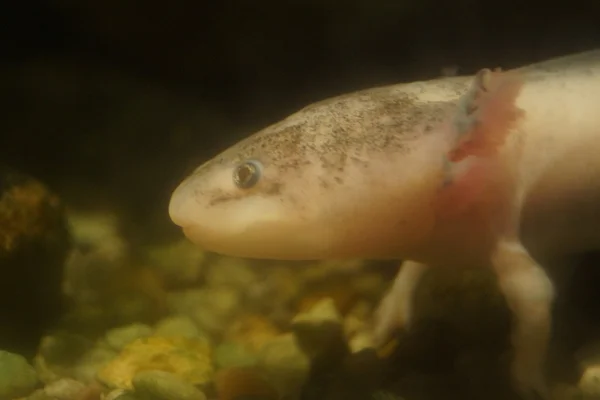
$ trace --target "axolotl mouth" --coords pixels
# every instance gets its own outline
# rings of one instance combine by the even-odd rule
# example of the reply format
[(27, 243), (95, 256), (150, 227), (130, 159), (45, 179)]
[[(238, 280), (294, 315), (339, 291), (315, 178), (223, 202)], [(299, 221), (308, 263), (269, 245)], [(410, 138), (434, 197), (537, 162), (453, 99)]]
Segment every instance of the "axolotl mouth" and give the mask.
[(233, 233), (215, 232), (205, 228), (192, 225), (182, 227), (183, 232), (188, 239), (202, 248), (218, 253), (236, 257), (263, 259), (298, 260), (316, 259), (326, 257), (331, 250), (331, 244), (320, 235), (313, 232), (309, 233), (285, 227), (278, 227), (277, 222), (260, 222), (255, 225), (251, 223), (245, 231)]

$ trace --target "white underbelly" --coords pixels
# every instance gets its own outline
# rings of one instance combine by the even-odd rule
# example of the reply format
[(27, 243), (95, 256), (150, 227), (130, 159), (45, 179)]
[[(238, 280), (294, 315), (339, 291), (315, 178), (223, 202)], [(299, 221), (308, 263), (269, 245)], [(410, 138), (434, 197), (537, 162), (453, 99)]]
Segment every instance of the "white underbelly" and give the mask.
[(567, 70), (550, 78), (542, 78), (526, 84), (516, 103), (525, 110), (525, 120), (521, 127), (524, 139), (518, 160), (521, 188), (525, 194), (521, 220), (521, 233), (523, 242), (533, 250), (548, 254), (582, 251), (600, 248), (600, 102), (600, 65), (590, 64)]
[(592, 143), (584, 143), (563, 154), (561, 158), (553, 160), (531, 185), (528, 190), (521, 217), (521, 232), (523, 241), (533, 251), (549, 254), (566, 253), (600, 249), (600, 126), (599, 124), (597, 139)]

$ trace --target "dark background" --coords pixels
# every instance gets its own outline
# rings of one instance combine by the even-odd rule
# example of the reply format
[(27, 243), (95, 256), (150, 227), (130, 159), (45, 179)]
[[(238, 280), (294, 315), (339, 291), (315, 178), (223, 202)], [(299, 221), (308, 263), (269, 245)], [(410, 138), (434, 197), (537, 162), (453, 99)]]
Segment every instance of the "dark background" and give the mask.
[(600, 47), (600, 2), (578, 0), (566, 2), (443, 0), (357, 0), (254, 1), (230, 0), (211, 2), (176, 0), (162, 2), (123, 0), (50, 0), (46, 2), (0, 2), (0, 24), (2, 45), (0, 129), (0, 161), (45, 181), (71, 205), (79, 207), (117, 207), (129, 223), (132, 235), (145, 242), (180, 233), (168, 222), (167, 205), (171, 190), (191, 169), (240, 138), (278, 120), (304, 105), (330, 96), (367, 87), (439, 76), (444, 68), (457, 67), (460, 74), (472, 73), (482, 67), (513, 67), (551, 57)]

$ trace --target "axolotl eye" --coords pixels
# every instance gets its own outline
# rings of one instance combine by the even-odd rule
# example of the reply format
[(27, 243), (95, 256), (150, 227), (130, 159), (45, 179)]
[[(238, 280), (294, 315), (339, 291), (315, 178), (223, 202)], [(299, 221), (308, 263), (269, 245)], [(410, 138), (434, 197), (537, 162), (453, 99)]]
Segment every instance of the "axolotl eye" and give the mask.
[(257, 184), (261, 177), (262, 171), (262, 164), (255, 160), (248, 160), (239, 164), (234, 168), (233, 173), (233, 180), (236, 186), (242, 189), (247, 189), (251, 188)]

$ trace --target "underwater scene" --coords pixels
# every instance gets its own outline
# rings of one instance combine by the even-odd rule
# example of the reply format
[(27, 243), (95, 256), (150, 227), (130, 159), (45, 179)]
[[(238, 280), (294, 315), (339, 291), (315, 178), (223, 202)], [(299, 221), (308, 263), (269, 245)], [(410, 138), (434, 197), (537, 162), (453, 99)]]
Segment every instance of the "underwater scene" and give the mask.
[(34, 3), (2, 4), (4, 61), (0, 66), (0, 282), (0, 400), (600, 400), (600, 143), (600, 3), (582, 1), (566, 5), (525, 1), (502, 4), (479, 1), (284, 1), (162, 2), (44, 0)]

